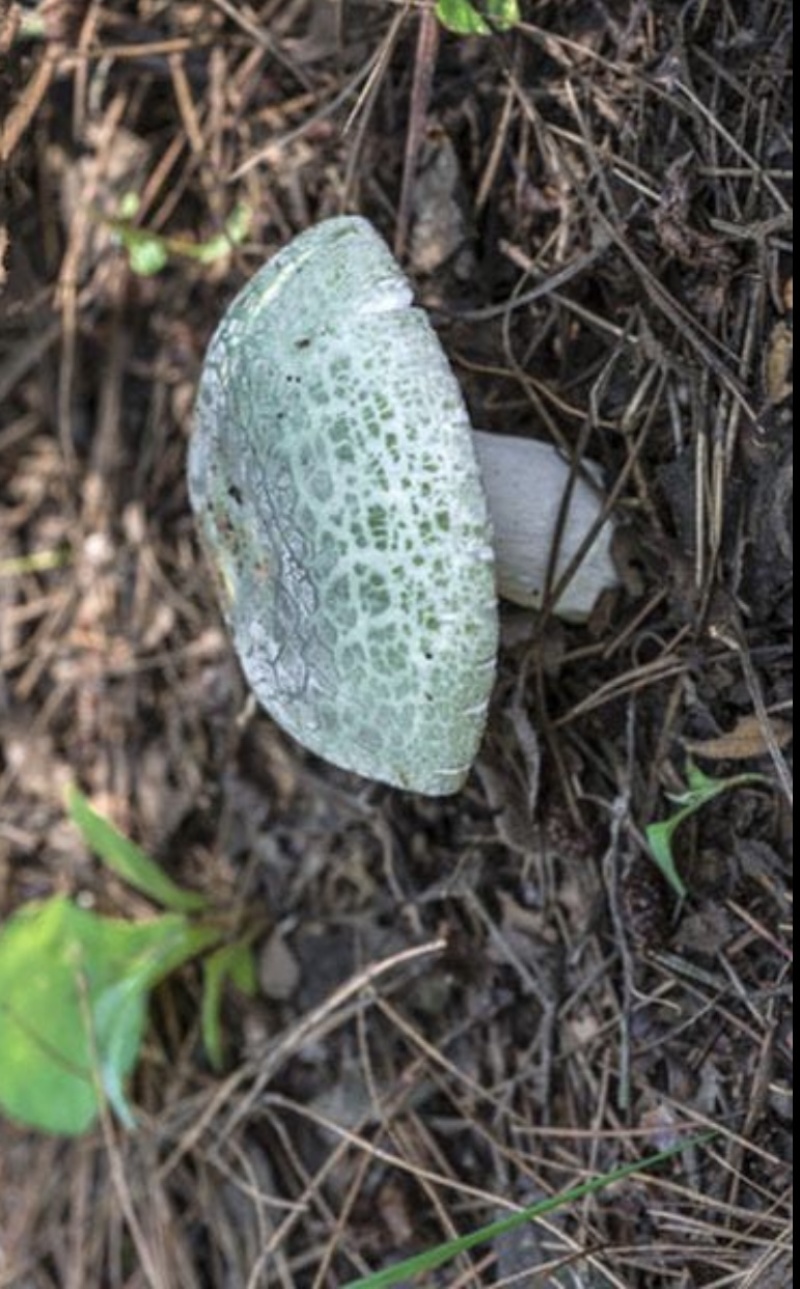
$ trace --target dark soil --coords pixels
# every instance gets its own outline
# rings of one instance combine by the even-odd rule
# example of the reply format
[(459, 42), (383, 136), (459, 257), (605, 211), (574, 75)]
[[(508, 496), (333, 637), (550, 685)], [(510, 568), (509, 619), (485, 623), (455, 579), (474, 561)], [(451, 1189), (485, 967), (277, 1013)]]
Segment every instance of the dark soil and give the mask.
[[(716, 1139), (520, 1234), (480, 1247), (423, 1286), (557, 1285), (580, 1289), (783, 1289), (791, 1280), (791, 1185), (792, 159), (790, 0), (528, 0), (519, 30), (470, 40), (436, 30), (423, 8), (381, 0), (44, 1), (37, 7), (0, 1), (0, 605), (0, 917), (57, 891), (104, 911), (144, 917), (143, 903), (95, 862), (65, 819), (62, 792), (70, 778), (174, 875), (259, 932), (259, 994), (225, 996), (226, 1073), (211, 1072), (198, 1039), (199, 975), (189, 968), (160, 988), (133, 1093), (141, 1128), (59, 1142), (0, 1122), (0, 1285), (15, 1289), (330, 1289), (713, 1126)], [(310, 758), (250, 705), (197, 544), (183, 477), (192, 403), (206, 343), (226, 305), (252, 271), (303, 227), (344, 210), (365, 214), (398, 249), (462, 379), (476, 424), (546, 438), (601, 463), (619, 525), (620, 587), (582, 628), (509, 608), (489, 734), (465, 791), (431, 802), (360, 781)], [(674, 812), (692, 760), (714, 779), (758, 772), (697, 812), (676, 835), (676, 857), (690, 896), (680, 904), (648, 856), (645, 828)], [(154, 277), (134, 271), (117, 224), (128, 193), (140, 197), (134, 225), (166, 237), (174, 253)], [(207, 265), (175, 248), (213, 239), (239, 202), (253, 211), (247, 242)]]

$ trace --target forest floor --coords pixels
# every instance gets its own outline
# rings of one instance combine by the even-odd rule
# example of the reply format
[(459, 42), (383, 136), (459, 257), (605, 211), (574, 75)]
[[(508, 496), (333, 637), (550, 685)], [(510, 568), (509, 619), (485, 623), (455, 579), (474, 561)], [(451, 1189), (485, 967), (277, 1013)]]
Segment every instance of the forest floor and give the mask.
[[(518, 29), (469, 39), (439, 30), (423, 6), (399, 0), (120, 0), (47, 0), (38, 6), (0, 4), (0, 919), (56, 892), (118, 917), (146, 918), (149, 906), (97, 862), (65, 816), (63, 790), (70, 780), (176, 878), (257, 935), (258, 991), (224, 994), (225, 1071), (213, 1071), (199, 1041), (200, 974), (190, 965), (159, 987), (131, 1094), (139, 1124), (61, 1140), (0, 1120), (0, 1287), (12, 1289), (333, 1289), (530, 1203), (711, 1129), (714, 1139), (415, 1281), (425, 1289), (512, 1285), (591, 1289), (784, 1289), (791, 1277), (792, 186), (791, 0), (527, 0)], [(550, 440), (600, 463), (617, 514), (621, 585), (581, 628), (505, 608), (500, 670), (484, 749), (464, 791), (430, 801), (359, 780), (307, 756), (263, 714), (252, 711), (198, 546), (185, 485), (186, 451), (202, 355), (227, 302), (257, 267), (304, 227), (342, 211), (364, 213), (396, 248), (461, 378), (476, 425)], [(719, 783), (752, 772), (697, 810), (673, 836), (687, 898), (679, 902), (648, 854), (647, 828), (672, 816), (694, 764)], [(250, 220), (241, 244), (198, 258), (239, 208)], [(166, 261), (145, 274), (140, 247)]]

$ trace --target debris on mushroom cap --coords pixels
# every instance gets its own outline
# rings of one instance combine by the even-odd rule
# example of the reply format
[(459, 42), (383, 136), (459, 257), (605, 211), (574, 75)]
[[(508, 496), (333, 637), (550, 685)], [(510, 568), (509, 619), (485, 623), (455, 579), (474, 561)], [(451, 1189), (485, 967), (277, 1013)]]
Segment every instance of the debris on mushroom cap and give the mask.
[[(580, 475), (574, 475), (570, 464), (549, 444), (535, 440), (475, 431), (473, 437), (492, 520), (498, 594), (521, 606), (538, 608), (542, 605), (553, 548), (557, 540), (557, 557), (553, 574), (553, 588), (578, 556), (582, 556), (552, 610), (560, 617), (575, 623), (588, 620), (601, 593), (620, 584), (611, 553), (613, 526), (607, 521), (601, 523), (603, 502), (600, 491)], [(590, 462), (581, 463), (593, 475), (597, 468)]]
[(411, 306), (410, 286), (379, 235), (360, 217), (328, 220), (302, 234), (259, 271), (234, 301), (212, 339), (201, 378), (189, 459), (189, 490), (202, 538), (220, 582), (220, 598), (237, 653), (255, 696), (283, 728), (320, 757), (362, 775), (430, 795), (453, 793), (462, 785), (481, 740), (494, 675), (498, 628), (490, 527), (464, 399), (425, 313)]

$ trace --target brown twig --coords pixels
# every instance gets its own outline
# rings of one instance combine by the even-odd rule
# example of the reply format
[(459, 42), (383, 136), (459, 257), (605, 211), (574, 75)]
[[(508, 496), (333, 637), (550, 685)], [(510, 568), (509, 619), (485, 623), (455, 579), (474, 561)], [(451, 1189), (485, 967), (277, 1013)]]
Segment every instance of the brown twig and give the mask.
[(423, 8), (420, 14), (403, 167), (403, 172), (394, 239), (394, 253), (400, 261), (404, 258), (409, 233), (418, 160), (425, 132), (427, 113), (431, 95), (439, 44), (439, 24), (432, 8)]

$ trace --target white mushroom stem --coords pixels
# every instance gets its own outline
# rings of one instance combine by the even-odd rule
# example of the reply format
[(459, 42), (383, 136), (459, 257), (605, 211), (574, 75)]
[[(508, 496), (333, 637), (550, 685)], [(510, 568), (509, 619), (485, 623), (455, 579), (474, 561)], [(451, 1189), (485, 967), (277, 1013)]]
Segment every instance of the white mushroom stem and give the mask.
[[(576, 556), (598, 523), (603, 504), (602, 494), (579, 475), (574, 478), (570, 466), (551, 445), (538, 441), (474, 431), (473, 437), (493, 524), (497, 590), (504, 599), (528, 607), (542, 606), (549, 567), (558, 532), (562, 507), (569, 492), (568, 506), (563, 521), (551, 583), (554, 587)], [(603, 522), (553, 610), (561, 617), (576, 622), (588, 619), (601, 592), (620, 584), (610, 553), (613, 530), (611, 522)], [(590, 474), (598, 469), (588, 464)]]

